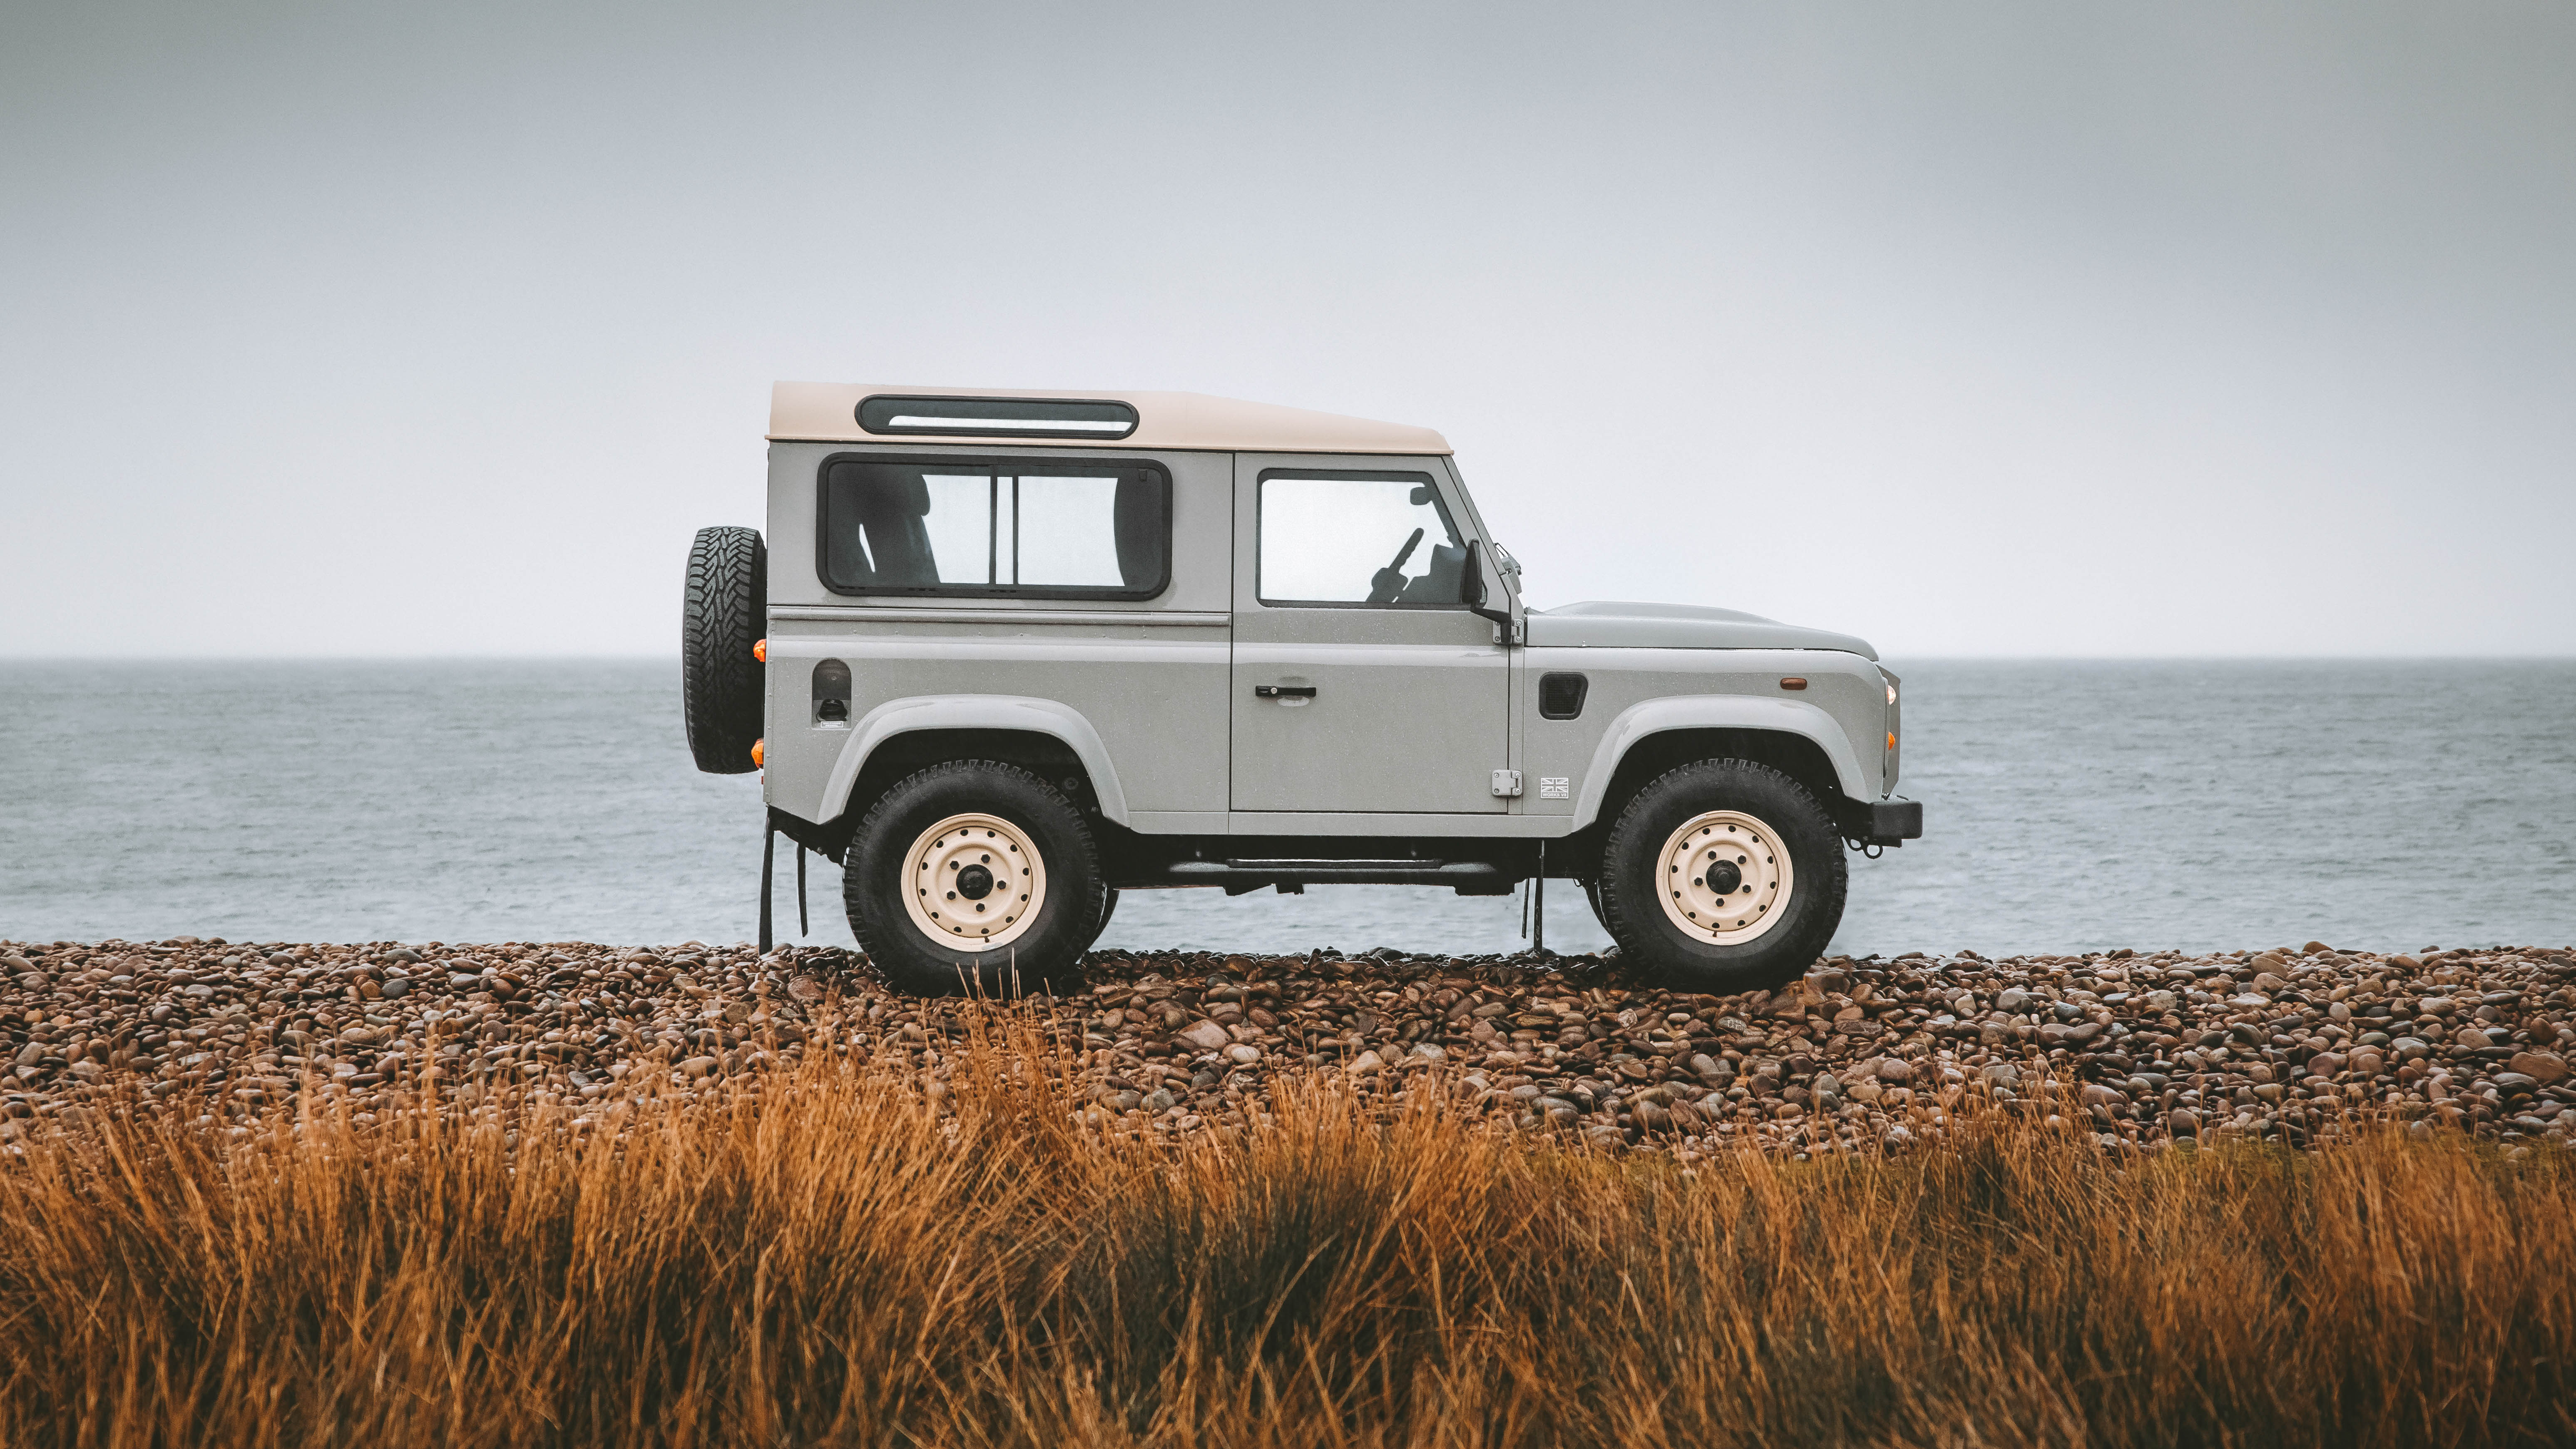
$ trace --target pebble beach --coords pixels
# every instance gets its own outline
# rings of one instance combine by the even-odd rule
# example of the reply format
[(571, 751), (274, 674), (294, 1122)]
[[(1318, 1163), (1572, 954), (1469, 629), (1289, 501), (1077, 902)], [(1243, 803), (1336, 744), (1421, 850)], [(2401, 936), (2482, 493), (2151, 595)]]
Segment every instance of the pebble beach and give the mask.
[(152, 942), (0, 943), (0, 1028), (6, 1032), (0, 1147), (138, 1112), (184, 1112), (201, 1129), (241, 1135), (289, 1110), (342, 1109), (362, 1128), (399, 1110), (537, 1111), (574, 1132), (614, 1130), (628, 1098), (756, 1091), (766, 1075), (822, 1054), (898, 1066), (941, 1100), (979, 1028), (1009, 1014), (1051, 1038), (1080, 1121), (1101, 1131), (1180, 1135), (1237, 1130), (1262, 1116), (1268, 1084), (1304, 1072), (1397, 1100), (1430, 1085), (1462, 1115), (1594, 1145), (1695, 1157), (1718, 1152), (1903, 1152), (1936, 1143), (1967, 1112), (2016, 1112), (2122, 1151), (2251, 1138), (2304, 1148), (2378, 1123), (2488, 1138), (2514, 1153), (2565, 1147), (2576, 1126), (2576, 953), (2556, 948), (2491, 948), (2382, 955), (2305, 945), (2207, 955), (2117, 951), (2083, 956), (1828, 958), (1786, 990), (1725, 997), (1673, 991), (1635, 980), (1614, 957), (1097, 954), (1061, 993), (1005, 1004), (896, 997), (844, 951), (699, 945), (247, 943), (184, 937)]

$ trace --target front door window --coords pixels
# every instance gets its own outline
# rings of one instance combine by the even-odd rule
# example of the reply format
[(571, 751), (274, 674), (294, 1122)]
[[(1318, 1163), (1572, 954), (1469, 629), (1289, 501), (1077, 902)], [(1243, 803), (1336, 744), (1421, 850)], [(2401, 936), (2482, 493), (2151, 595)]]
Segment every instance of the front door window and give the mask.
[(1273, 473), (1260, 479), (1259, 601), (1266, 605), (1459, 606), (1465, 549), (1435, 487), (1419, 478)]

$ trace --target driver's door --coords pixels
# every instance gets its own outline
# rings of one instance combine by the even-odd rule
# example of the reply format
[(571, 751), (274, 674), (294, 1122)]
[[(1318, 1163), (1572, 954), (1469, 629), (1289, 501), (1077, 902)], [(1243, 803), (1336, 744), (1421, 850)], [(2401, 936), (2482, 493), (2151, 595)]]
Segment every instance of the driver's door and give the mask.
[(1234, 812), (1501, 813), (1509, 802), (1493, 793), (1493, 773), (1508, 765), (1508, 657), (1493, 625), (1458, 602), (1470, 515), (1440, 459), (1241, 454), (1236, 456), (1237, 528), (1231, 716), (1231, 805)]

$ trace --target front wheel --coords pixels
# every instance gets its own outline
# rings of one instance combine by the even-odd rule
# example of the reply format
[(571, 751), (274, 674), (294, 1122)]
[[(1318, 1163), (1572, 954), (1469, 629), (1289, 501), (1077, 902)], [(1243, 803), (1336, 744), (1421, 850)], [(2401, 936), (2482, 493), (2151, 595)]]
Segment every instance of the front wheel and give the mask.
[(1106, 898), (1097, 848), (1078, 809), (1049, 783), (1019, 767), (988, 761), (955, 761), (929, 767), (899, 782), (869, 811), (853, 841), (844, 875), (845, 902), (854, 936), (893, 986), (912, 994), (1015, 994), (1070, 975), (1080, 954), (1098, 934)]
[(1777, 987), (1799, 977), (1818, 958), (1839, 924), (1848, 879), (1841, 837), (1825, 808), (1803, 786), (1775, 769), (1740, 760), (1707, 760), (1681, 766), (1650, 782), (1631, 800), (1607, 835), (1596, 906), (1626, 956), (1660, 972), (1684, 989), (1723, 995)]

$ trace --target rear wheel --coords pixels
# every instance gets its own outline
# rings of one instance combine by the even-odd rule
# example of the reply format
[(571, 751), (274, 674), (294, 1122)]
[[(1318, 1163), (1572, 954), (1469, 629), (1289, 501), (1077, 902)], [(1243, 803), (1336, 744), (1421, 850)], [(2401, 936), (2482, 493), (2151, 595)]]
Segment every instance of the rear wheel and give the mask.
[(1119, 901), (1119, 891), (1113, 887), (1103, 889), (1103, 902), (1098, 923), (1093, 931), (1091, 940), (1086, 943), (1085, 949), (1095, 946), (1100, 935), (1104, 933)]
[(1796, 781), (1769, 767), (1738, 760), (1709, 760), (1678, 767), (1646, 785), (1626, 807), (1608, 834), (1595, 905), (1625, 955), (1660, 972), (1684, 989), (1723, 994), (1774, 988), (1798, 977), (1817, 959), (1840, 922), (1848, 879), (1841, 837), (1821, 803)]
[(868, 812), (853, 841), (844, 875), (845, 903), (853, 933), (883, 974), (900, 990), (923, 995), (962, 991), (1000, 995), (1031, 989), (1070, 974), (1080, 954), (1099, 933), (1106, 904), (1098, 852), (1079, 810), (1049, 783), (1019, 767), (988, 761), (955, 761), (929, 767), (899, 782)]

